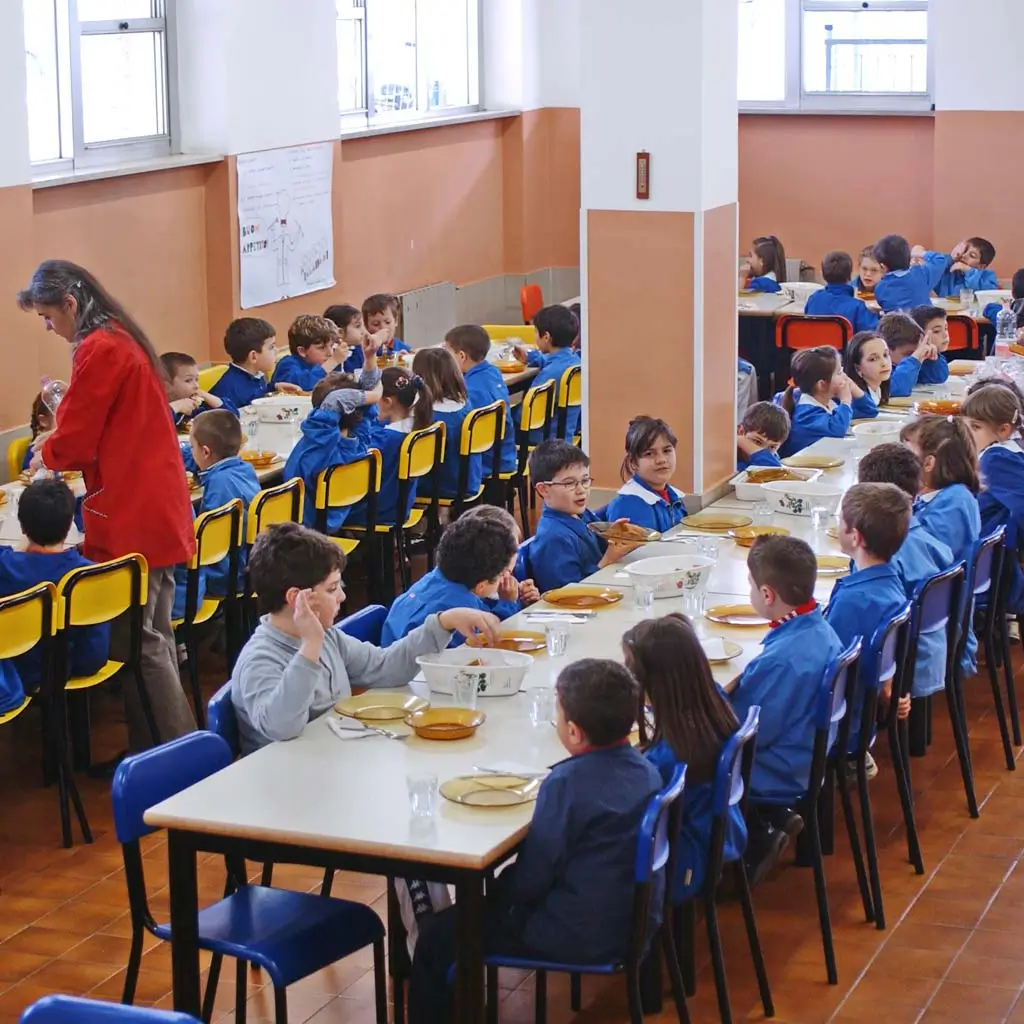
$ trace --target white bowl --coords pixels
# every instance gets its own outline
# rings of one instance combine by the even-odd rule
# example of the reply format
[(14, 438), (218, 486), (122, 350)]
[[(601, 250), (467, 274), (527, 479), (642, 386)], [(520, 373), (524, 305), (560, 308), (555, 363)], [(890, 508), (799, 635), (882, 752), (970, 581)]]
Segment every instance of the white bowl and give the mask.
[(802, 516), (810, 516), (813, 508), (824, 508), (831, 516), (837, 509), (844, 492), (842, 488), (832, 485), (813, 483), (800, 483), (793, 481), (775, 481), (762, 485), (767, 501), (780, 513)]
[(1003, 300), (1012, 301), (1013, 295), (1011, 290), (980, 290), (975, 293), (976, 302), (983, 307), (988, 304), (1002, 302)]
[(526, 674), (533, 663), (533, 656), (524, 653), (481, 648), (460, 647), (417, 657), (416, 661), (423, 673), (425, 679), (433, 693), (452, 694), (456, 678), (468, 675), (475, 676), (477, 680), (477, 692), (479, 697), (507, 696), (519, 692)]
[(902, 423), (898, 421), (884, 420), (879, 420), (870, 422), (857, 424), (852, 429), (855, 438), (863, 445), (873, 448), (879, 445), (889, 443), (899, 443)]
[(794, 301), (800, 303), (805, 303), (810, 296), (817, 291), (823, 289), (824, 285), (816, 282), (792, 281), (794, 282), (787, 282), (781, 285), (781, 290)]
[[(738, 500), (752, 502), (760, 502), (766, 500), (766, 496), (763, 490), (765, 484), (749, 482), (748, 470), (744, 470), (730, 481), (735, 490), (735, 495)], [(787, 471), (802, 478), (805, 482), (814, 482), (823, 474), (821, 469), (799, 469), (786, 467)], [(780, 482), (796, 483), (796, 481), (775, 481)]]
[(269, 423), (285, 422), (291, 417), (304, 418), (312, 410), (311, 397), (304, 395), (293, 395), (279, 394), (256, 399), (251, 404), (258, 412), (260, 422)]
[(680, 554), (646, 558), (622, 567), (633, 578), (634, 584), (643, 583), (653, 588), (655, 598), (666, 598), (678, 596), (685, 590), (692, 590), (704, 587), (715, 563), (713, 559), (681, 552)]

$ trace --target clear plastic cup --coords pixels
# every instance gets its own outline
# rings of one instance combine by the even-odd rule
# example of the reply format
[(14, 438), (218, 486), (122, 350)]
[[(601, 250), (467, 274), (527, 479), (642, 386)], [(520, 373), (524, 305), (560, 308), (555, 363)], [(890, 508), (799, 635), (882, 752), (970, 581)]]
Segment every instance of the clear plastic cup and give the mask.
[(454, 677), (452, 696), (454, 706), (475, 709), (477, 705), (478, 687), (479, 679), (477, 673), (471, 672), (460, 672)]
[(550, 687), (531, 687), (528, 692), (530, 699), (530, 719), (534, 728), (552, 724), (555, 713), (555, 691)]
[(634, 605), (637, 611), (644, 617), (649, 617), (653, 614), (654, 596), (654, 590), (651, 586), (641, 583), (636, 583), (633, 588)]
[(772, 507), (766, 502), (759, 502), (753, 507), (752, 516), (755, 526), (768, 526), (772, 525), (774, 513)]
[(429, 818), (435, 814), (438, 800), (438, 779), (435, 774), (423, 772), (406, 774), (407, 793), (409, 802), (410, 814), (415, 818)]
[(561, 657), (566, 654), (569, 636), (569, 630), (567, 626), (555, 623), (547, 625), (545, 629), (546, 648), (549, 656), (554, 657)]

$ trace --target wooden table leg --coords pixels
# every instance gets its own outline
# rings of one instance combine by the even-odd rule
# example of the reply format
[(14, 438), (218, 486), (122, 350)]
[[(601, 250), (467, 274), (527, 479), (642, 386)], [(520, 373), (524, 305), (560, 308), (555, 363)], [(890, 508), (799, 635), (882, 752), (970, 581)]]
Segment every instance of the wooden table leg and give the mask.
[(196, 851), (192, 838), (188, 833), (171, 829), (168, 833), (168, 843), (173, 991), (174, 1009), (200, 1017), (200, 981), (198, 939), (198, 901)]
[(480, 1024), (484, 1019), (483, 925), (484, 905), (482, 873), (465, 876), (456, 883), (456, 1024)]

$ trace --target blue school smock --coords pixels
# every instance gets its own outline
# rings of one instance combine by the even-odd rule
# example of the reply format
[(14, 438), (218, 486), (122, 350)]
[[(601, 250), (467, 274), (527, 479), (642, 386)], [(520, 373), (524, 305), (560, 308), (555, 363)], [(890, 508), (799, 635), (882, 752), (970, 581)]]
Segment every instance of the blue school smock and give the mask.
[(825, 437), (844, 438), (849, 430), (852, 418), (852, 410), (849, 404), (832, 402), (829, 410), (809, 395), (801, 395), (793, 412), (789, 437), (780, 449), (780, 454), (784, 457), (795, 455), (818, 440)]
[[(672, 904), (684, 901), (701, 893), (706, 876), (708, 856), (714, 819), (712, 802), (713, 786), (709, 783), (687, 784), (683, 793), (674, 879), (671, 894)], [(740, 805), (736, 804), (730, 808), (726, 821), (724, 841), (724, 862), (735, 862), (744, 852), (747, 842), (747, 827)], [(645, 751), (646, 758), (659, 770), (664, 786), (669, 783), (678, 761), (667, 741), (661, 740)]]
[(949, 377), (949, 366), (943, 354), (939, 353), (936, 359), (922, 361), (912, 355), (906, 357), (898, 364), (894, 366), (890, 380), (890, 394), (894, 397), (909, 397), (916, 386), (920, 385), (945, 383)]
[(853, 398), (851, 404), (852, 419), (870, 419), (878, 416), (881, 399), (881, 391), (873, 392), (869, 389), (864, 389), (862, 396)]
[(532, 577), (541, 593), (578, 582), (598, 571), (600, 562), (607, 548), (606, 543), (586, 528), (587, 524), (604, 518), (586, 508), (580, 516), (553, 510), (544, 506), (534, 536), (530, 542), (525, 566), (526, 578)]
[[(351, 436), (343, 436), (340, 431), (340, 414), (321, 407), (310, 412), (301, 425), (301, 437), (288, 457), (284, 470), (284, 480), (301, 477), (306, 485), (302, 523), (308, 527), (315, 527), (317, 518), (315, 505), (316, 483), (318, 475), (331, 466), (348, 464), (365, 455), (368, 448), (367, 442), (368, 428), (364, 419), (356, 427)], [(351, 509), (330, 509), (327, 514), (327, 532), (336, 532), (345, 522)]]
[(927, 251), (924, 258), (924, 263), (913, 265), (905, 270), (887, 271), (877, 284), (874, 293), (875, 299), (884, 313), (900, 310), (908, 311), (917, 306), (930, 304), (932, 291), (949, 265), (949, 255)]
[(755, 276), (748, 279), (746, 286), (747, 290), (769, 293), (778, 293), (782, 290), (774, 272), (770, 272), (769, 274), (761, 276)]
[(1016, 614), (1024, 611), (1024, 574), (1018, 561), (1024, 542), (1024, 449), (1016, 439), (990, 445), (981, 454), (979, 461), (982, 489), (978, 497), (982, 535), (986, 536), (1002, 525), (1006, 527), (1005, 545), (1014, 564), (1014, 576), (1008, 601), (1008, 612)]
[[(997, 318), (1003, 307), (1003, 302), (991, 302), (986, 304), (983, 310), (983, 316), (991, 322), (994, 327), (997, 323)], [(1016, 317), (1016, 323), (1018, 328), (1024, 325), (1021, 314), (1024, 309), (1024, 299), (1015, 299), (1010, 306)]]
[(926, 360), (923, 364), (917, 381), (921, 385), (939, 384), (947, 382), (950, 375), (948, 363), (943, 353), (939, 353), (935, 360)]
[[(951, 548), (936, 537), (916, 519), (912, 519), (906, 539), (892, 559), (892, 564), (897, 570), (903, 583), (907, 599), (912, 600), (919, 585), (932, 576), (952, 567), (955, 561)], [(911, 692), (913, 697), (923, 697), (942, 690), (945, 685), (947, 647), (946, 628), (920, 634)]]
[[(528, 365), (539, 367), (539, 371), (530, 383), (530, 387), (540, 386), (551, 380), (555, 381), (555, 396), (556, 402), (561, 379), (565, 372), (572, 367), (580, 365), (580, 356), (570, 348), (558, 348), (547, 354), (543, 354), (536, 350), (529, 352)], [(566, 438), (570, 443), (580, 430), (580, 407), (571, 407), (566, 410)], [(539, 444), (545, 437), (544, 432), (540, 430), (531, 431), (529, 440), (531, 445)], [(521, 406), (517, 406), (513, 412), (513, 419), (517, 427), (520, 422)], [(550, 436), (555, 437), (558, 412), (556, 407), (555, 418), (551, 426)]]
[[(471, 410), (470, 403), (444, 399), (434, 403), (434, 420), (444, 422), (446, 429), (445, 451), (443, 460), (439, 473), (439, 495), (443, 498), (453, 499), (458, 497), (461, 434), (464, 421)], [(467, 495), (473, 496), (481, 486), (482, 474), (482, 459), (480, 455), (470, 456), (466, 488)]]
[(968, 289), (973, 291), (998, 290), (999, 285), (996, 273), (988, 267), (983, 268), (979, 267), (961, 271), (946, 270), (935, 287), (935, 294), (941, 297), (958, 297), (961, 290)]
[(271, 388), (282, 382), (294, 384), (306, 391), (311, 391), (319, 381), (326, 376), (326, 372), (321, 364), (315, 364), (295, 354), (290, 353), (279, 360), (276, 365), (271, 381)]
[(859, 665), (857, 685), (851, 707), (850, 751), (855, 751), (859, 733), (860, 717), (867, 688), (877, 689), (878, 680), (868, 677), (868, 664), (872, 653), (867, 650), (879, 626), (893, 617), (907, 602), (904, 585), (896, 568), (891, 562), (852, 572), (850, 576), (836, 580), (824, 617), (838, 636), (843, 650), (857, 637), (862, 637), (864, 647)]
[[(499, 400), (506, 403), (505, 435), (501, 445), (501, 456), (500, 471), (504, 473), (515, 472), (518, 466), (517, 454), (509, 391), (500, 370), (493, 364), (485, 360), (468, 369), (464, 376), (468, 397), (469, 407), (474, 410), (488, 406)], [(493, 454), (484, 456), (487, 473), (491, 470)]]
[(769, 630), (764, 639), (762, 652), (746, 667), (730, 699), (737, 716), (742, 722), (752, 706), (760, 706), (761, 712), (750, 790), (751, 799), (756, 802), (787, 805), (798, 799), (808, 787), (814, 740), (816, 703), (825, 668), (843, 649), (839, 639), (816, 607), (812, 612), (792, 618)]
[(210, 394), (221, 399), (223, 406), (237, 416), (241, 408), (250, 404), (257, 398), (265, 397), (271, 391), (262, 373), (252, 374), (236, 364), (232, 363), (211, 389)]
[(852, 324), (854, 332), (873, 331), (877, 328), (879, 317), (868, 308), (864, 301), (855, 297), (854, 287), (850, 284), (827, 284), (824, 288), (811, 294), (805, 304), (805, 314), (815, 316), (831, 315), (845, 317)]
[(602, 515), (609, 523), (622, 518), (633, 524), (664, 533), (683, 521), (687, 515), (682, 492), (669, 485), (667, 489), (669, 500), (654, 490), (636, 475), (620, 488), (616, 496), (604, 509)]
[[(364, 357), (362, 348), (357, 346), (351, 349), (350, 353), (343, 365), (343, 370), (350, 373), (361, 368), (364, 364)], [(411, 351), (410, 346), (400, 339), (396, 337), (393, 341), (393, 352)], [(379, 356), (385, 351), (382, 345), (377, 351), (377, 355)]]
[[(396, 525), (399, 484), (398, 473), (401, 447), (412, 428), (412, 417), (400, 421), (385, 423), (374, 421), (370, 424), (367, 436), (367, 448), (377, 448), (381, 454), (380, 485), (376, 501), (376, 516), (378, 525)], [(365, 502), (361, 502), (351, 510), (346, 523), (352, 525), (366, 525), (367, 506)], [(406, 522), (411, 511), (417, 492), (418, 478), (412, 478), (409, 482), (409, 492), (401, 523)]]
[(25, 701), (25, 691), (19, 675), (13, 661), (7, 660), (0, 660), (0, 714), (5, 714), (18, 708)]
[[(420, 579), (407, 591), (396, 598), (389, 611), (381, 632), (381, 647), (387, 647), (423, 624), (429, 616), (457, 608), (468, 608), (493, 613), (504, 620), (522, 609), (518, 602), (489, 601), (476, 595), (466, 585), (448, 580), (436, 566)], [(457, 646), (465, 642), (465, 638), (455, 632), (450, 645)]]
[[(58, 583), (69, 571), (94, 564), (73, 548), (58, 553), (47, 553), (20, 551), (0, 545), (0, 597), (6, 597), (44, 582)], [(100, 625), (74, 628), (70, 634), (70, 672), (72, 676), (88, 676), (98, 671), (108, 661), (110, 638), (110, 624), (106, 623)], [(5, 685), (8, 690), (7, 700), (14, 700), (20, 686), (26, 695), (36, 693), (42, 681), (42, 656), (37, 647), (9, 662), (0, 662), (0, 666), (11, 665), (15, 672), (13, 678), (9, 673), (0, 671), (0, 710), (5, 700), (4, 693)], [(14, 680), (21, 680), (17, 687), (13, 687)]]
[(742, 472), (751, 467), (772, 468), (779, 468), (782, 464), (778, 452), (765, 448), (753, 453), (749, 459), (745, 459), (744, 454), (737, 449), (737, 471)]

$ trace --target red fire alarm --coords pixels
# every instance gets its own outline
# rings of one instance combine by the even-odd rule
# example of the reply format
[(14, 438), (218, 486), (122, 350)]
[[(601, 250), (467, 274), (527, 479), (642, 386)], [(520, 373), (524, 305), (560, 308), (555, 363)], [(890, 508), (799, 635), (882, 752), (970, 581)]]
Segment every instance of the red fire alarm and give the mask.
[(636, 198), (639, 200), (648, 200), (650, 197), (650, 171), (651, 161), (650, 154), (645, 151), (636, 153)]

